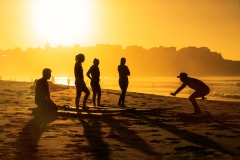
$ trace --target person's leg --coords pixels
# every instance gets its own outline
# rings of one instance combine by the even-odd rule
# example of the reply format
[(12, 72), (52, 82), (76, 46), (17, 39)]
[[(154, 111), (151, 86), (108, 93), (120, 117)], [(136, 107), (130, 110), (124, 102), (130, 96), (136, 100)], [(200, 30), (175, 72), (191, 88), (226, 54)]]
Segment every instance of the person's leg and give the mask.
[(49, 102), (49, 107), (51, 111), (56, 112), (58, 111), (58, 107), (51, 99)]
[(93, 81), (92, 83), (91, 81), (92, 92), (93, 90), (93, 95), (92, 100), (95, 107), (96, 105), (96, 95), (98, 95), (97, 99), (98, 107), (100, 105), (99, 96), (99, 94), (100, 86), (98, 81)]
[(126, 87), (122, 90), (122, 106), (125, 106), (125, 102), (126, 90), (127, 90)]
[(82, 91), (76, 84), (76, 95), (75, 102), (76, 110), (79, 110), (79, 103)]
[(102, 105), (101, 104), (100, 102), (101, 100), (101, 89), (99, 84), (99, 88), (97, 94), (98, 95), (97, 100), (98, 106)]
[(93, 91), (93, 98), (92, 96), (93, 105), (96, 106), (95, 99), (96, 101), (96, 93), (97, 92)]
[(51, 100), (47, 101), (48, 100), (44, 101), (41, 101), (40, 105), (39, 103), (38, 106), (39, 110), (38, 108), (39, 113), (42, 112), (40, 113), (47, 114), (56, 113), (58, 110), (58, 106)]
[(199, 97), (202, 97), (202, 94), (197, 92), (195, 92), (191, 95), (190, 95), (189, 99), (193, 106), (194, 110), (194, 114), (201, 114), (202, 112), (199, 107), (195, 99)]
[(122, 102), (121, 104), (122, 100), (122, 93), (121, 93), (119, 98), (118, 105), (118, 106), (122, 106)]
[(85, 108), (86, 107), (86, 103), (88, 98), (90, 94), (90, 92), (85, 83), (83, 90), (84, 93), (85, 91), (85, 95), (83, 101), (83, 108)]
[[(122, 106), (122, 93), (121, 93), (119, 98), (118, 105), (118, 106)], [(122, 87), (123, 89), (122, 85), (123, 86), (121, 81), (119, 79), (119, 85), (122, 92), (123, 92), (123, 91)]]
[(126, 93), (128, 86), (128, 82), (126, 82), (122, 84), (121, 87), (122, 92), (121, 97), (121, 105), (124, 106), (125, 106), (125, 99)]

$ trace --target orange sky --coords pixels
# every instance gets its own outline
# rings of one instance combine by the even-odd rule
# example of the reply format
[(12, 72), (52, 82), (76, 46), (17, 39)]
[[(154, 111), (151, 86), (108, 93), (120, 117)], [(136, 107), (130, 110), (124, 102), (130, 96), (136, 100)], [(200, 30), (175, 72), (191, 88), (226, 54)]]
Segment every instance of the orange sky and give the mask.
[(4, 50), (11, 48), (20, 47), (24, 50), (28, 47), (43, 47), (47, 41), (54, 47), (59, 44), (68, 45), (80, 44), (82, 46), (88, 46), (98, 44), (119, 44), (124, 46), (133, 45), (139, 45), (146, 48), (162, 46), (169, 47), (174, 46), (178, 49), (184, 47), (193, 46), (200, 47), (205, 46), (216, 52), (222, 53), (223, 58), (235, 60), (240, 60), (240, 4), (239, 0), (70, 0), (23, 0), (19, 1), (15, 0), (0, 0), (0, 49)]

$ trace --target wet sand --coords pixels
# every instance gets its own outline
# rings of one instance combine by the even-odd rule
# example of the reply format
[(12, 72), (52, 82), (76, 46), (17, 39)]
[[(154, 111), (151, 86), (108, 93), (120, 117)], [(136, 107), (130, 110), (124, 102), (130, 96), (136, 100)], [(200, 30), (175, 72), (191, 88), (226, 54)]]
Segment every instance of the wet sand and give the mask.
[[(185, 98), (181, 98), (138, 93), (128, 92), (126, 98), (126, 104), (128, 107), (141, 108), (162, 108), (167, 110), (145, 113), (127, 113), (115, 115), (99, 116), (93, 116), (83, 115), (78, 117), (61, 115), (51, 117), (44, 115), (40, 118), (34, 118), (30, 109), (37, 107), (34, 103), (34, 95), (29, 88), (33, 83), (25, 82), (0, 81), (0, 159), (8, 160), (17, 159), (54, 159), (58, 160), (67, 159), (73, 160), (78, 159), (90, 160), (93, 159), (116, 160), (128, 159), (132, 160), (147, 159), (225, 159), (240, 159), (240, 103), (234, 102), (215, 101), (207, 100), (197, 100), (202, 110), (211, 112), (211, 116), (207, 118), (195, 120), (182, 120), (173, 115), (179, 112), (192, 112), (193, 109), (190, 102)], [(69, 105), (74, 106), (75, 92), (75, 87), (69, 87), (58, 85), (51, 85), (50, 87), (52, 100), (59, 105)], [(120, 93), (120, 91), (102, 89), (102, 104), (106, 107), (116, 107)], [(91, 100), (92, 92), (87, 104), (92, 105)]]

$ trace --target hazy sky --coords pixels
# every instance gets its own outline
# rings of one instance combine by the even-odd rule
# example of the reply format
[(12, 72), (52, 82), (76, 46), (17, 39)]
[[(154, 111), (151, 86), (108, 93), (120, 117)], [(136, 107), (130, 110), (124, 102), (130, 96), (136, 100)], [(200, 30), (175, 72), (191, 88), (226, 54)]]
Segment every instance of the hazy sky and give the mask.
[(222, 56), (227, 59), (240, 60), (240, 4), (239, 0), (0, 0), (0, 49), (8, 49), (20, 47), (24, 50), (28, 47), (43, 47), (47, 41), (54, 47), (59, 44), (68, 45), (80, 44), (82, 46), (88, 46), (98, 44), (119, 44), (124, 46), (133, 45), (138, 45), (146, 48), (162, 46), (169, 47), (174, 46), (178, 49), (184, 47), (192, 46), (201, 47), (205, 46), (216, 52), (222, 53)]

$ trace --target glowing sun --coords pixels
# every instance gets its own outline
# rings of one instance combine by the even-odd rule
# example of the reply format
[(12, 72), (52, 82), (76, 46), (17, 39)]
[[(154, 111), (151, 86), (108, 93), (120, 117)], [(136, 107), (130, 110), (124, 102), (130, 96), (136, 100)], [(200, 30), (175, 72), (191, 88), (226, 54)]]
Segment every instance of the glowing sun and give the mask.
[(93, 15), (92, 13), (93, 9), (89, 0), (39, 0), (34, 3), (33, 12), (33, 21), (36, 31), (37, 35), (41, 38), (48, 41), (51, 44), (58, 45), (56, 44), (70, 45), (75, 44), (84, 39), (90, 34), (93, 27)]

